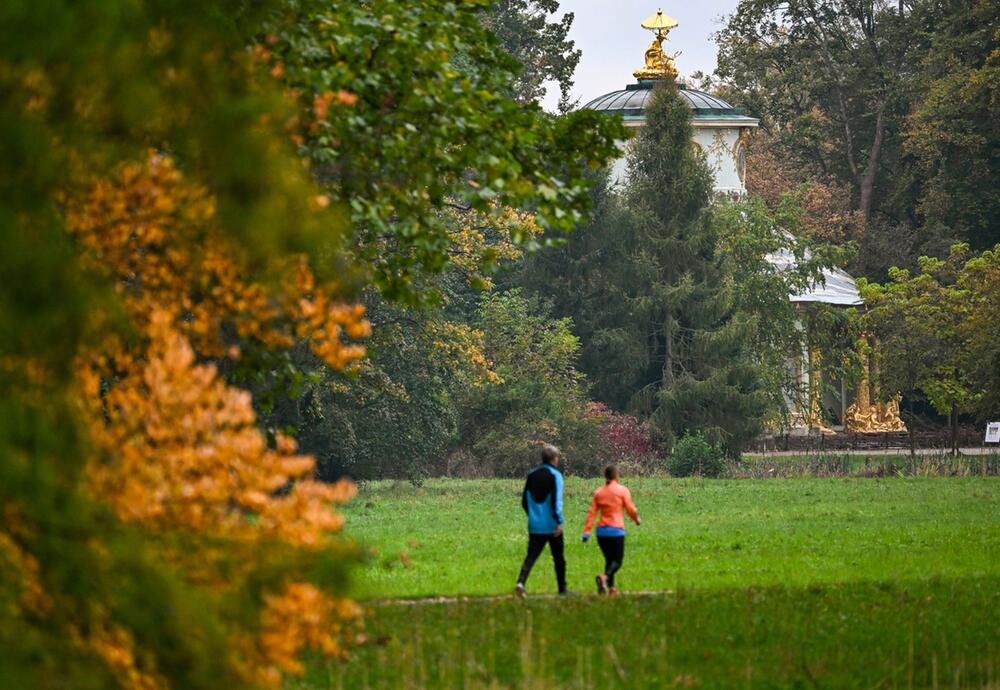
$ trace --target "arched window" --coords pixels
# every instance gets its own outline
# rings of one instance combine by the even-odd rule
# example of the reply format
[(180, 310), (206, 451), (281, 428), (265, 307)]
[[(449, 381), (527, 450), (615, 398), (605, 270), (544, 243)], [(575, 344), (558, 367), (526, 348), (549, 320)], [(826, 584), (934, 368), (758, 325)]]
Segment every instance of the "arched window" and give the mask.
[(746, 160), (746, 147), (744, 138), (741, 134), (736, 143), (734, 149), (734, 157), (737, 173), (741, 184), (745, 184)]

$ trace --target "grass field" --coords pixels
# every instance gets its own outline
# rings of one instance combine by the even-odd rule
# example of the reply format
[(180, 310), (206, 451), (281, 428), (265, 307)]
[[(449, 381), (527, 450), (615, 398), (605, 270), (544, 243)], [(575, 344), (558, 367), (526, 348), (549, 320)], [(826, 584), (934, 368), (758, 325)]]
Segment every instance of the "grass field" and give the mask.
[[(623, 589), (657, 591), (689, 587), (736, 587), (945, 577), (1000, 576), (1000, 479), (963, 476), (959, 478), (855, 479), (807, 479), (756, 481), (628, 479), (644, 525), (629, 528), (625, 565), (618, 579)], [(526, 544), (524, 515), (520, 507), (520, 481), (434, 480), (417, 489), (405, 483), (370, 483), (348, 510), (347, 533), (379, 550), (372, 566), (365, 570), (358, 589), (360, 596), (381, 598), (507, 593), (512, 588)], [(597, 544), (582, 545), (579, 538), (594, 482), (570, 478), (565, 493), (569, 587), (588, 592), (602, 563)], [(542, 556), (529, 581), (529, 592), (555, 592), (550, 558)]]
[[(519, 503), (520, 482), (440, 480), (417, 488), (401, 483), (368, 484), (348, 511), (348, 533), (378, 551), (359, 577), (356, 594), (369, 600), (368, 640), (348, 662), (315, 663), (300, 688), (495, 687), (523, 688), (796, 687), (1000, 687), (1000, 479), (959, 476), (955, 478), (797, 479), (763, 481), (627, 480), (643, 517), (643, 527), (630, 529), (625, 565), (618, 582), (625, 591), (657, 593), (607, 600), (590, 594), (601, 561), (596, 546), (578, 543), (592, 482), (569, 479), (566, 492), (567, 552), (570, 587), (586, 595), (568, 599), (537, 596), (524, 601), (476, 596), (441, 602), (386, 601), (435, 596), (508, 594), (525, 548), (524, 522)], [(544, 554), (527, 584), (532, 594), (555, 591), (550, 558)], [(613, 618), (611, 635), (603, 627)]]

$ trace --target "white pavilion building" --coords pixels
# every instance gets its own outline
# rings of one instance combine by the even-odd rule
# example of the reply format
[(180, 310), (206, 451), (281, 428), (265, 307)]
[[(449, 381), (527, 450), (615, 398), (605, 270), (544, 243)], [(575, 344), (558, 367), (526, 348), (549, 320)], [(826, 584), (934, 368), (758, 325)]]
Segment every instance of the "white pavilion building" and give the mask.
[[(715, 96), (688, 88), (683, 84), (678, 84), (678, 93), (691, 109), (694, 128), (694, 144), (703, 152), (715, 178), (715, 189), (722, 194), (745, 194), (744, 178), (746, 169), (745, 138), (760, 122)], [(645, 124), (644, 110), (651, 97), (658, 79), (639, 79), (636, 83), (628, 85), (623, 89), (606, 94), (586, 104), (584, 108), (620, 115), (627, 127), (638, 129)], [(625, 180), (625, 159), (619, 159), (615, 164), (612, 173), (612, 181), (621, 185)]]

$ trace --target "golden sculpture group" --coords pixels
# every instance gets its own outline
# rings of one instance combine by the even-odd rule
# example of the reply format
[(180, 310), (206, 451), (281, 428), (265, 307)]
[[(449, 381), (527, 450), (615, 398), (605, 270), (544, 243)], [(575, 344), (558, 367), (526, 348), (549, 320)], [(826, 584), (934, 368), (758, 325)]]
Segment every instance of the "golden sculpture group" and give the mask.
[(667, 37), (670, 30), (679, 26), (677, 21), (660, 10), (655, 14), (643, 21), (642, 26), (654, 32), (654, 37), (645, 53), (645, 66), (635, 71), (634, 76), (639, 79), (659, 79), (676, 78), (678, 74), (673, 60), (681, 53), (670, 55), (663, 50), (663, 42)]
[[(900, 405), (901, 395), (897, 394), (887, 401), (882, 401), (877, 387), (878, 375), (878, 359), (873, 356), (878, 347), (877, 341), (867, 337), (861, 350), (863, 362), (863, 372), (858, 385), (856, 400), (846, 411), (844, 425), (846, 430), (861, 433), (896, 432), (904, 432), (908, 429), (900, 416)], [(874, 384), (872, 383), (871, 372), (874, 372)], [(875, 366), (874, 371), (869, 367)]]
[(849, 431), (863, 433), (888, 432), (904, 432), (908, 429), (900, 416), (899, 408), (901, 396), (898, 394), (888, 401), (881, 401), (871, 402), (867, 380), (862, 380), (859, 386), (857, 401), (848, 407), (845, 418), (845, 428)]
[[(863, 374), (859, 382), (855, 401), (846, 410), (844, 416), (844, 429), (849, 432), (864, 433), (906, 432), (907, 428), (900, 416), (900, 405), (901, 395), (897, 394), (887, 401), (880, 401), (877, 389), (873, 397), (866, 352)], [(816, 373), (810, 377), (810, 412), (808, 426), (825, 434), (835, 433), (823, 421), (820, 409), (820, 399), (822, 392), (820, 374), (821, 368), (819, 351), (814, 350), (809, 353), (811, 371)]]

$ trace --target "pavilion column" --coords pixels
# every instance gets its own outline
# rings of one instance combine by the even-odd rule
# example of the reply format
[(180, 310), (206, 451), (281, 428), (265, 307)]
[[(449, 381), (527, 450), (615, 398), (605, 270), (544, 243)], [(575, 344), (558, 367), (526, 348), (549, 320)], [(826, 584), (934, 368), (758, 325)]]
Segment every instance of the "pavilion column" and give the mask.
[(810, 428), (814, 428), (825, 433), (832, 433), (831, 429), (824, 424), (822, 417), (822, 396), (823, 392), (822, 373), (822, 359), (820, 351), (815, 347), (809, 350), (809, 417), (808, 424)]
[(809, 352), (807, 346), (803, 346), (802, 352), (799, 355), (798, 385), (799, 385), (798, 409), (800, 420), (800, 424), (808, 428), (810, 423), (809, 417), (810, 395), (810, 381), (811, 375), (809, 371)]
[(846, 430), (847, 406), (848, 408), (847, 397), (847, 390), (845, 378), (842, 374), (840, 377), (840, 425)]
[(862, 373), (858, 384), (854, 403), (848, 407), (844, 421), (845, 430), (855, 432), (866, 433), (875, 431), (874, 418), (871, 401), (869, 357), (868, 348), (862, 353)]
[(872, 377), (870, 385), (871, 393), (871, 399), (874, 404), (878, 404), (881, 400), (881, 392), (879, 388), (880, 375), (879, 362), (878, 358), (875, 354), (878, 346), (878, 341), (874, 337), (869, 338), (870, 348), (871, 373)]
[(857, 412), (861, 415), (866, 417), (870, 414), (871, 400), (871, 394), (869, 380), (869, 362), (868, 353), (864, 353), (863, 366), (861, 379), (859, 381), (856, 395), (855, 404)]

